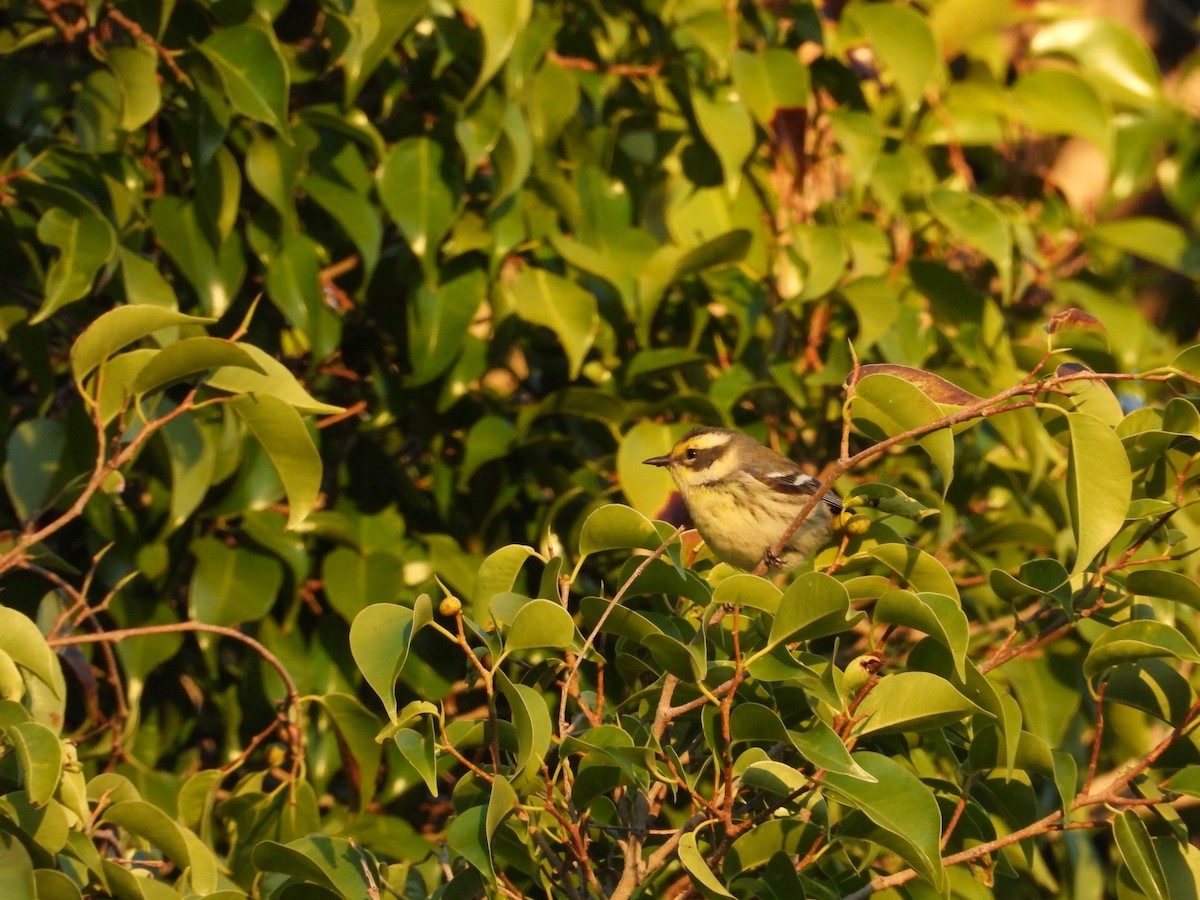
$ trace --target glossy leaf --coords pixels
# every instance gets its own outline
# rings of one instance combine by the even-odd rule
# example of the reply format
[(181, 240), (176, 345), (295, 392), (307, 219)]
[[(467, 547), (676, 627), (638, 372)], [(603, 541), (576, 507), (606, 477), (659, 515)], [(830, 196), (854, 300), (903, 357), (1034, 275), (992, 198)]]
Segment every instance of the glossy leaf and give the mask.
[(388, 604), (374, 604), (367, 607), (356, 616), (350, 630), (350, 648), (355, 661), (367, 682), (380, 698), (391, 721), (396, 722), (395, 680), (408, 659), (413, 637), (428, 622), (418, 619), (411, 610), (403, 606)]
[(203, 537), (194, 542), (191, 549), (196, 559), (189, 596), (189, 612), (193, 619), (213, 625), (231, 626), (259, 620), (270, 610), (283, 583), (283, 569), (278, 560), (245, 547), (231, 547), (212, 537)]
[[(941, 419), (943, 415), (939, 407), (918, 388), (907, 381), (888, 374), (872, 374), (862, 379), (856, 384), (851, 407), (854, 417), (880, 437), (894, 437), (912, 432)], [(942, 477), (943, 485), (948, 487), (953, 476), (954, 448), (953, 436), (948, 428), (940, 428), (913, 439), (926, 452)]]
[(1010, 295), (1013, 283), (1013, 239), (1011, 229), (1003, 214), (989, 201), (975, 194), (939, 189), (928, 196), (929, 211), (943, 225), (980, 252), (995, 265), (1001, 280), (1001, 293), (1004, 298)]
[(1143, 893), (1148, 897), (1164, 900), (1172, 895), (1170, 884), (1146, 826), (1133, 810), (1127, 810), (1117, 814), (1113, 820), (1113, 835), (1122, 858)]
[(817, 572), (810, 572), (799, 576), (783, 595), (771, 627), (766, 650), (781, 643), (813, 639), (850, 630), (862, 618), (862, 614), (850, 609), (849, 597), (844, 588), (833, 577)]
[(1184, 635), (1174, 628), (1156, 621), (1143, 620), (1123, 623), (1104, 632), (1094, 641), (1084, 661), (1083, 669), (1085, 677), (1092, 678), (1109, 668), (1124, 662), (1157, 657), (1173, 658), (1193, 662), (1200, 661), (1200, 655)]
[(534, 599), (522, 607), (514, 619), (505, 637), (505, 654), (539, 648), (567, 649), (575, 636), (575, 629), (570, 614), (559, 604), (546, 600)]
[(511, 296), (515, 311), (525, 321), (551, 329), (566, 353), (572, 377), (577, 376), (592, 345), (598, 325), (598, 314), (595, 296), (575, 283), (538, 268), (525, 268), (507, 289)]
[[(440, 244), (453, 223), (457, 208), (457, 197), (444, 177), (445, 155), (442, 146), (435, 140), (424, 137), (412, 137), (398, 142), (393, 146), (380, 174), (379, 189), (385, 208), (407, 241), (413, 253), (422, 261), (428, 277), (433, 274)], [(429, 284), (435, 284), (437, 279), (426, 277)]]
[(1133, 34), (1115, 20), (1099, 17), (1070, 17), (1040, 30), (1031, 43), (1031, 50), (1038, 55), (1069, 55), (1083, 68), (1091, 80), (1102, 87), (1115, 102), (1139, 106), (1155, 105), (1162, 100), (1159, 70), (1150, 52)]
[(1078, 549), (1072, 575), (1086, 570), (1101, 551), (1123, 526), (1132, 493), (1132, 475), (1128, 459), (1120, 440), (1111, 429), (1093, 416), (1082, 413), (1068, 413), (1067, 418), (1070, 436), (1069, 458), (1067, 472), (1067, 488), (1072, 528)]
[(62, 423), (50, 419), (34, 418), (23, 421), (9, 433), (2, 472), (9, 499), (20, 521), (25, 522), (34, 518), (44, 505), (52, 500), (67, 480), (62, 469), (67, 441), (67, 435)]
[(501, 0), (494, 2), (487, 0), (458, 0), (459, 6), (483, 35), (484, 54), (472, 93), (476, 92), (492, 78), (511, 52), (521, 32), (529, 21), (533, 6), (532, 0)]
[(678, 851), (680, 863), (696, 885), (706, 897), (730, 898), (734, 897), (707, 865), (697, 842), (697, 833), (693, 830), (684, 833), (679, 840)]
[(66, 304), (84, 297), (89, 292), (99, 270), (113, 259), (116, 249), (116, 242), (112, 227), (108, 222), (93, 214), (75, 216), (60, 208), (48, 210), (38, 222), (37, 235), (40, 242), (57, 248), (58, 254), (47, 270), (42, 305), (31, 321), (33, 325), (44, 320)]
[(196, 337), (177, 341), (157, 352), (139, 371), (131, 386), (135, 393), (142, 395), (164, 388), (172, 383), (200, 373), (223, 367), (246, 368), (261, 374), (262, 370), (254, 358), (236, 343), (218, 338)]
[(794, 54), (779, 48), (767, 48), (757, 51), (738, 50), (733, 55), (731, 62), (732, 77), (739, 97), (748, 107), (761, 126), (768, 128), (772, 126), (777, 111), (781, 109), (802, 108), (807, 106), (811, 89), (809, 72)]
[(951, 651), (959, 678), (965, 678), (965, 662), (969, 636), (969, 623), (958, 599), (935, 593), (915, 593), (908, 591), (889, 591), (881, 596), (873, 609), (872, 621), (877, 624), (894, 624), (913, 628), (935, 637)]
[(872, 4), (852, 7), (851, 19), (864, 33), (875, 51), (883, 61), (909, 109), (914, 109), (921, 103), (926, 88), (937, 78), (940, 58), (933, 34), (926, 20), (910, 7)]
[(322, 471), (321, 460), (308, 430), (299, 414), (286, 402), (270, 395), (236, 396), (229, 403), (265, 451), (284, 486), (289, 501), (288, 528), (296, 528), (317, 505)]
[(213, 32), (197, 47), (213, 65), (222, 79), (229, 102), (237, 112), (253, 120), (265, 123), (283, 131), (287, 125), (288, 81), (287, 69), (270, 32), (251, 25), (239, 25)]
[(98, 317), (77, 339), (71, 350), (71, 368), (76, 384), (81, 386), (85, 378), (113, 354), (134, 342), (164, 329), (179, 325), (212, 323), (213, 319), (188, 315), (163, 307), (139, 305), (129, 305), (115, 308)]
[(259, 371), (247, 366), (222, 367), (211, 374), (206, 380), (206, 385), (235, 394), (250, 394), (263, 395), (280, 400), (302, 413), (329, 414), (341, 412), (342, 408), (315, 399), (297, 380), (287, 367), (256, 346), (247, 343), (239, 345), (251, 358)]
[(874, 687), (859, 706), (857, 712), (865, 720), (860, 727), (862, 734), (911, 732), (938, 728), (985, 711), (942, 678), (925, 672), (900, 672), (883, 677)]
[(632, 508), (613, 504), (602, 507), (591, 513), (584, 522), (580, 537), (579, 554), (583, 556), (614, 549), (657, 549), (663, 540), (651, 521)]
[(754, 125), (740, 97), (726, 90), (711, 97), (703, 93), (693, 95), (693, 105), (699, 128), (705, 139), (720, 159), (725, 178), (725, 183), (731, 196), (736, 195), (741, 178), (741, 170), (755, 146)]
[(23, 722), (15, 724), (0, 726), (7, 743), (13, 748), (20, 770), (21, 783), (31, 803), (41, 806), (49, 802), (58, 787), (62, 773), (63, 757), (61, 744), (58, 737), (47, 727), (37, 722)]
[(854, 760), (876, 780), (871, 782), (831, 773), (822, 778), (825, 788), (850, 807), (860, 810), (873, 822), (898, 839), (905, 861), (936, 886), (944, 885), (946, 877), (940, 854), (941, 816), (935, 800), (925, 789), (920, 780), (901, 764), (878, 753), (864, 751), (853, 754)]

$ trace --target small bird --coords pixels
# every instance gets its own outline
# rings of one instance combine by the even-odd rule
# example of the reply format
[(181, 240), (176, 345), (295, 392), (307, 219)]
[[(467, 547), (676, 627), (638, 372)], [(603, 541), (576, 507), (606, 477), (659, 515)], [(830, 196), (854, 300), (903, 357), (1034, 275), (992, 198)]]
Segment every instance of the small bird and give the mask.
[(744, 434), (718, 427), (697, 427), (680, 439), (669, 454), (644, 460), (644, 464), (666, 468), (672, 476), (699, 533), (718, 558), (748, 572), (765, 560), (770, 567), (789, 571), (804, 562), (829, 537), (833, 516), (842, 511), (842, 501), (833, 491), (826, 492), (777, 557), (770, 551), (821, 484), (802, 470), (799, 465)]

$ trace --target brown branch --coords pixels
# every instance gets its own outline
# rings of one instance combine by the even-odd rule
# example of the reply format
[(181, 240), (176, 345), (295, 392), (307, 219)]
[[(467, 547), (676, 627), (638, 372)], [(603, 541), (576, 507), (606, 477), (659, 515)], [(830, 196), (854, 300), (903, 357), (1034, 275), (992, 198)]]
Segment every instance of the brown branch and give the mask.
[(106, 16), (121, 25), (137, 40), (145, 44), (158, 55), (172, 72), (178, 82), (187, 85), (191, 84), (190, 80), (176, 62), (171, 52), (143, 30), (140, 25), (123, 14), (114, 5), (109, 5), (105, 12)]
[[(840, 459), (830, 469), (792, 522), (754, 570), (752, 574), (761, 575), (767, 571), (766, 559), (779, 556), (796, 532), (839, 477), (869, 459), (882, 454), (893, 447), (949, 427), (1036, 405), (1036, 395), (1058, 389), (1064, 385), (1080, 381), (1165, 381), (1170, 375), (1149, 373), (1102, 373), (1086, 371), (1037, 378), (1036, 374), (1045, 363), (1045, 358), (1020, 382), (990, 397), (939, 418), (884, 439), (849, 457)], [(846, 420), (848, 428), (849, 415), (847, 411)], [(1031, 399), (1017, 400), (1020, 396)]]
[(86, 634), (47, 638), (47, 643), (54, 648), (67, 646), (98, 643), (107, 644), (118, 643), (129, 638), (144, 637), (171, 633), (192, 632), (211, 633), (239, 641), (247, 645), (277, 673), (285, 685), (286, 697), (282, 705), (285, 710), (292, 710), (294, 721), (282, 710), (277, 716), (284, 727), (295, 765), (303, 760), (305, 751), (303, 740), (295, 723), (299, 721), (300, 707), (299, 695), (295, 682), (282, 662), (259, 641), (234, 628), (191, 621), (180, 622), (127, 628)]
[(665, 551), (680, 535), (685, 530), (683, 526), (678, 526), (630, 575), (612, 597), (586, 639), (565, 680), (564, 688), (560, 695), (559, 716), (559, 727), (560, 737), (566, 737), (568, 733), (566, 718), (566, 706), (572, 683), (577, 676), (579, 668), (593, 644), (607, 618), (631, 586), (650, 564), (662, 556)]

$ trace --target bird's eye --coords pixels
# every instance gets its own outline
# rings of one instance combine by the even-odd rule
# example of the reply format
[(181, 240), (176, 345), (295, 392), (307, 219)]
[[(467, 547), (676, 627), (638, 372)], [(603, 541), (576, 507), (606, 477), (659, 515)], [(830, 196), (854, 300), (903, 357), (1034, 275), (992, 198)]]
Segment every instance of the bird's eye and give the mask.
[(684, 456), (688, 461), (695, 460), (698, 456), (698, 451), (694, 448), (690, 448), (685, 451)]

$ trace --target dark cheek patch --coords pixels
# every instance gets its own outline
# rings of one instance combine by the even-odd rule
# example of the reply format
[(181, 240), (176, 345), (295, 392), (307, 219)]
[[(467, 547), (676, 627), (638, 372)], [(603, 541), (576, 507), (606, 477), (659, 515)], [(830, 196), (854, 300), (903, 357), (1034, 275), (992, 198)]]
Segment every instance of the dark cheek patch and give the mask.
[(700, 471), (709, 467), (721, 454), (725, 448), (722, 446), (704, 449), (697, 449), (695, 459), (684, 459), (684, 465), (694, 470)]

